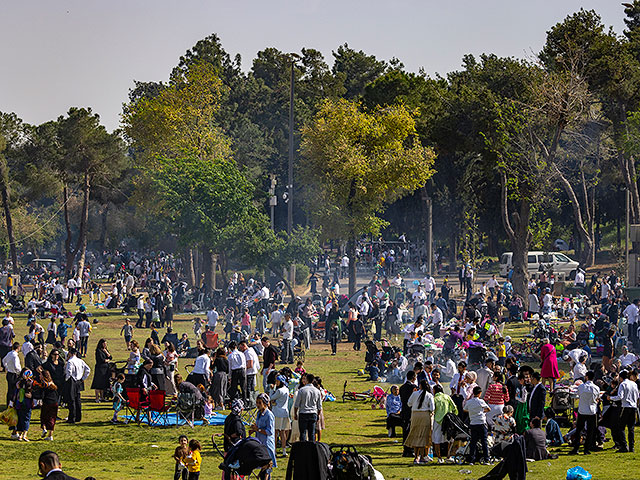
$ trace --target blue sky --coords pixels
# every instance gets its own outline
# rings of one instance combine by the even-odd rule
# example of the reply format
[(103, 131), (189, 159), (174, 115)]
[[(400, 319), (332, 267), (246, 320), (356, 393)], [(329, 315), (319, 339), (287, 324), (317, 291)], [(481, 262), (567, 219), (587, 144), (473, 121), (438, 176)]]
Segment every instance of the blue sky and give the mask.
[(595, 10), (620, 34), (623, 29), (623, 7), (615, 0), (586, 1), (558, 0), (460, 0), (455, 2), (425, 0), (303, 1), (125, 0), (5, 0), (0, 13), (0, 111), (14, 111), (28, 123), (41, 123), (65, 113), (70, 106), (88, 106), (101, 115), (104, 124), (110, 129), (118, 127), (121, 107), (134, 80), (165, 80), (180, 56), (198, 40), (214, 32), (220, 36), (226, 50), (232, 55), (242, 54), (244, 68), (249, 69), (256, 52), (266, 47), (275, 47), (285, 51), (298, 51), (303, 47), (319, 49), (331, 65), (331, 51), (346, 42), (353, 48), (373, 54), (382, 59), (399, 58), (411, 72), (423, 67), (428, 74), (445, 73), (459, 68), (463, 54), (495, 53), (499, 55), (532, 58), (544, 43), (546, 30), (569, 14), (582, 8)]

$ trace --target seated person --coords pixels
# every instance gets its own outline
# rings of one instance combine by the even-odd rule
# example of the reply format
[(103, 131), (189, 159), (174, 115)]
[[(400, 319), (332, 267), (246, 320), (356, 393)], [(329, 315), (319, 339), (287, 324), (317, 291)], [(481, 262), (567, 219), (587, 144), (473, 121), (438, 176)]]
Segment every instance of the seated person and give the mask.
[(546, 448), (546, 434), (541, 428), (541, 421), (539, 417), (534, 417), (530, 422), (530, 428), (524, 433), (526, 449), (526, 459), (541, 460), (553, 458), (557, 458), (557, 455), (549, 454)]
[(545, 429), (546, 435), (546, 439), (550, 447), (551, 446), (561, 446), (563, 443), (563, 437), (559, 426), (555, 418), (555, 411), (550, 407), (545, 408), (545, 416), (547, 420)]
[(380, 371), (376, 363), (372, 362), (365, 368), (365, 371), (369, 373), (369, 377), (368, 380), (373, 381), (378, 381), (379, 377)]
[(387, 382), (392, 383), (403, 383), (403, 376), (398, 366), (398, 361), (394, 360), (391, 365), (387, 372)]
[(181, 338), (178, 342), (177, 349), (179, 354), (180, 353), (185, 352), (191, 348), (190, 346), (190, 342), (187, 334), (185, 333), (184, 333)]
[(402, 403), (399, 394), (398, 386), (392, 385), (390, 394), (386, 398), (385, 406), (387, 415), (386, 423), (388, 431), (388, 436), (392, 438), (396, 437), (395, 427), (404, 425), (401, 417)]
[(516, 423), (514, 417), (513, 419), (514, 409), (512, 405), (505, 405), (503, 408), (503, 413), (494, 417), (492, 431), (494, 439), (494, 445), (498, 446), (502, 442), (510, 443), (511, 442), (516, 431)]

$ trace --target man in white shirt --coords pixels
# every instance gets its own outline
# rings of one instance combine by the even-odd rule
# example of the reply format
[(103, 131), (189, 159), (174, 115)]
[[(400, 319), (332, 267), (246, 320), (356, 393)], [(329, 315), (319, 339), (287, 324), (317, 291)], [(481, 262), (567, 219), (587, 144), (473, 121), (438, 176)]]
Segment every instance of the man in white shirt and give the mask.
[(443, 321), (443, 312), (435, 303), (431, 303), (431, 314), (429, 317), (429, 321), (433, 328), (432, 334), (434, 338), (440, 338), (440, 327)]
[[(244, 354), (239, 351), (235, 342), (230, 342), (228, 346), (230, 352), (228, 356), (229, 366), (231, 373), (231, 382), (229, 395), (232, 400), (238, 398), (245, 399), (247, 398), (246, 391), (246, 358)], [(238, 389), (240, 389), (240, 393), (238, 396)]]
[(7, 389), (7, 400), (6, 404), (8, 405), (13, 398), (21, 369), (21, 365), (19, 355), (20, 345), (18, 342), (14, 342), (11, 347), (11, 349), (2, 359), (2, 365), (6, 371)]
[(628, 332), (629, 339), (634, 347), (637, 346), (637, 329), (640, 312), (639, 305), (640, 307), (640, 299), (634, 299), (633, 303), (628, 305), (623, 312), (623, 316), (627, 318)]
[(69, 292), (68, 302), (72, 302), (73, 300), (73, 296), (77, 287), (77, 286), (76, 282), (74, 278), (70, 278), (67, 282), (67, 288)]
[(82, 320), (76, 325), (79, 331), (80, 341), (80, 349), (79, 354), (81, 358), (87, 355), (88, 344), (88, 340), (91, 329), (91, 325), (88, 321), (86, 314), (82, 314)]
[(486, 422), (486, 414), (491, 410), (485, 401), (480, 398), (483, 393), (481, 387), (477, 386), (473, 388), (473, 397), (466, 402), (463, 409), (469, 413), (471, 438), (470, 457), (472, 462), (476, 461), (476, 455), (477, 443), (480, 442), (482, 446), (482, 453), (481, 464), (488, 464), (489, 458), (487, 439), (488, 432)]
[(600, 295), (601, 303), (604, 305), (608, 299), (610, 289), (611, 289), (607, 278), (603, 278), (601, 289), (601, 297)]
[(322, 400), (320, 390), (313, 385), (314, 376), (310, 374), (304, 374), (301, 379), (302, 387), (299, 388), (298, 393), (294, 402), (294, 420), (299, 420), (300, 440), (314, 442), (315, 438), (316, 425), (319, 415), (322, 410)]
[(68, 397), (68, 405), (69, 413), (67, 422), (73, 424), (81, 421), (82, 414), (81, 407), (81, 400), (80, 395), (83, 388), (83, 383), (88, 377), (90, 373), (90, 369), (86, 363), (77, 356), (77, 352), (75, 348), (69, 348), (67, 363), (65, 367), (65, 378)]
[(293, 334), (294, 325), (290, 314), (285, 314), (285, 315), (281, 330), (282, 330), (282, 347), (281, 358), (283, 364), (289, 364), (293, 363), (293, 350), (292, 346)]
[[(616, 428), (612, 428), (612, 436), (615, 442), (619, 447), (618, 453), (634, 452), (634, 433), (638, 404), (639, 393), (637, 383), (637, 374), (635, 371), (629, 372), (623, 369), (618, 376), (623, 380), (619, 386), (618, 391), (616, 396), (609, 396), (610, 401), (621, 401), (622, 412), (620, 414)], [(625, 438), (624, 431), (626, 427), (628, 430), (628, 445)]]
[(580, 287), (584, 288), (585, 284), (585, 277), (584, 272), (581, 268), (577, 269), (574, 281), (574, 286), (576, 287)]
[(349, 258), (346, 254), (342, 257), (340, 265), (341, 269), (341, 278), (346, 278), (348, 274), (349, 264), (350, 260)]
[(618, 358), (621, 363), (621, 367), (624, 368), (628, 367), (633, 364), (638, 360), (638, 357), (634, 354), (628, 351), (628, 347), (624, 344), (622, 347), (621, 353)]
[(254, 349), (248, 346), (247, 342), (243, 340), (238, 345), (238, 350), (244, 354), (246, 363), (246, 396), (245, 400), (252, 406), (255, 402), (253, 398), (256, 390), (256, 376), (260, 369), (259, 358)]
[(423, 322), (422, 318), (418, 317), (413, 324), (406, 326), (403, 330), (404, 335), (403, 344), (403, 352), (406, 356), (407, 350), (408, 345), (412, 339), (416, 331), (421, 329)]
[(219, 315), (216, 309), (216, 308), (214, 304), (207, 312), (207, 323), (211, 331), (214, 331), (217, 325), (219, 317)]
[(499, 284), (496, 278), (495, 274), (487, 281), (486, 286), (489, 290), (492, 298), (495, 296), (497, 287), (499, 286)]
[(403, 280), (400, 274), (397, 274), (393, 279), (391, 283), (392, 283), (392, 286), (401, 287), (402, 285)]
[[(600, 388), (593, 383), (594, 375), (594, 371), (588, 371), (585, 377), (586, 381), (578, 387), (577, 391), (579, 400), (577, 425), (576, 432), (582, 432), (586, 423), (586, 439), (584, 445), (584, 453), (589, 455), (591, 449), (595, 446), (595, 439), (597, 426), (596, 422), (597, 418), (597, 405), (600, 400)], [(579, 449), (581, 434), (575, 433), (573, 441), (573, 448), (570, 454), (577, 454)]]

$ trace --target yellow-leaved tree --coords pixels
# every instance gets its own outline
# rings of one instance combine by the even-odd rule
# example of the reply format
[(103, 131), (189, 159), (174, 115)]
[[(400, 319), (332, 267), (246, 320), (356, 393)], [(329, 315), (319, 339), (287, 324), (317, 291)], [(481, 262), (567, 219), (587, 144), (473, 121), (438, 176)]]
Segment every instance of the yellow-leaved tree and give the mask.
[(434, 173), (433, 166), (436, 155), (433, 150), (420, 144), (415, 128), (415, 121), (411, 113), (402, 105), (376, 108), (372, 111), (364, 111), (358, 103), (342, 99), (338, 100), (325, 100), (310, 123), (303, 128), (301, 146), (302, 158), (299, 168), (298, 177), (304, 186), (303, 191), (307, 208), (317, 225), (321, 226), (324, 237), (347, 241), (347, 252), (351, 260), (349, 268), (349, 294), (356, 293), (356, 266), (355, 257), (357, 239), (363, 234), (378, 234), (387, 223), (377, 215), (383, 212), (386, 206), (422, 187)]

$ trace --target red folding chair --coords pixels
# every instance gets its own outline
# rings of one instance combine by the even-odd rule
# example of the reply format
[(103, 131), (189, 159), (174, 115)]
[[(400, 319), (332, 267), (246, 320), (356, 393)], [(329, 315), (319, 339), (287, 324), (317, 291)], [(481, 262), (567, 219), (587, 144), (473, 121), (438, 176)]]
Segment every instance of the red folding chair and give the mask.
[(150, 425), (161, 425), (165, 426), (169, 425), (168, 413), (171, 405), (166, 403), (166, 392), (163, 390), (153, 390), (149, 392), (149, 397), (148, 416)]
[(141, 413), (144, 417), (145, 414), (149, 420), (148, 410), (149, 406), (148, 400), (142, 400), (142, 392), (140, 388), (126, 388), (127, 402), (126, 406), (127, 414), (135, 418), (136, 422), (139, 424), (141, 420), (140, 419)]

